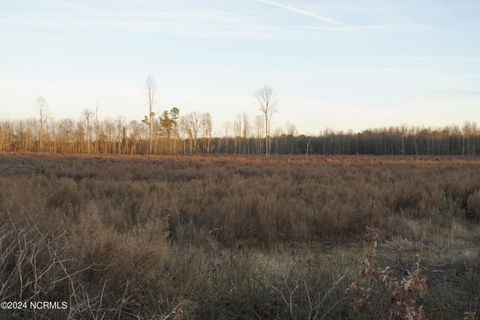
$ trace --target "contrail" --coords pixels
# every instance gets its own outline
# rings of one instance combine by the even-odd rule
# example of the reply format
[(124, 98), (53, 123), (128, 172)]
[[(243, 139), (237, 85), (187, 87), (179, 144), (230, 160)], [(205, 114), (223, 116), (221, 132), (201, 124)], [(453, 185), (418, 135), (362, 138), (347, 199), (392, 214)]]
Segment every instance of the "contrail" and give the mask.
[(285, 9), (286, 10), (299, 14), (306, 16), (325, 22), (336, 25), (346, 25), (343, 23), (335, 20), (322, 16), (297, 8), (287, 5), (282, 4), (275, 1), (269, 0), (255, 0), (255, 1)]

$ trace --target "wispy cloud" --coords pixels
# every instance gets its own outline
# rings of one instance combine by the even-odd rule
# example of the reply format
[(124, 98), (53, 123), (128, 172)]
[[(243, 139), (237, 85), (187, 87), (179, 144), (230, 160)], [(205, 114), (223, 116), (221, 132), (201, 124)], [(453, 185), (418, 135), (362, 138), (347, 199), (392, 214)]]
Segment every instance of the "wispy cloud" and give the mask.
[(316, 14), (319, 12), (337, 12), (336, 8), (328, 4), (322, 7), (293, 6), (276, 0), (251, 0), (259, 6), (267, 6), (280, 8), (285, 13), (292, 13), (311, 18), (324, 23), (313, 25), (305, 20), (305, 24), (293, 25), (282, 20), (267, 24), (264, 13), (250, 15), (251, 11), (234, 10), (229, 6), (213, 7), (202, 3), (189, 6), (179, 1), (163, 0), (159, 2), (152, 0), (127, 0), (119, 1), (119, 5), (113, 10), (100, 1), (100, 5), (94, 6), (88, 1), (80, 3), (69, 0), (35, 0), (40, 6), (30, 10), (12, 15), (0, 15), (0, 27), (40, 27), (88, 31), (93, 30), (101, 32), (121, 32), (155, 34), (167, 37), (173, 37), (209, 39), (240, 39), (255, 40), (288, 38), (293, 36), (298, 38), (321, 39), (334, 42), (357, 41), (359, 35), (377, 34), (388, 32), (395, 32), (414, 31), (425, 26), (410, 24), (377, 24), (365, 25), (336, 20), (328, 16)]
[(295, 13), (319, 20), (331, 24), (341, 26), (346, 26), (346, 24), (344, 23), (331, 18), (316, 14), (306, 10), (288, 5), (283, 4), (275, 1), (269, 0), (255, 0), (255, 1), (269, 5), (281, 8), (289, 11)]

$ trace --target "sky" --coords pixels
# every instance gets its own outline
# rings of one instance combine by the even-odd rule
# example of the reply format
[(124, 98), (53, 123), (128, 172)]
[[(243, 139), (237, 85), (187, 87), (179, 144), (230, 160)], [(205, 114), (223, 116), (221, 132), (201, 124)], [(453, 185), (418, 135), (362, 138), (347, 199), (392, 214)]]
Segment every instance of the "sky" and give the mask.
[(425, 126), (440, 126), (480, 120), (480, 0), (169, 0), (0, 0), (0, 120), (36, 117), (38, 111), (35, 105), (36, 97), (46, 98), (51, 115), (56, 118), (78, 118), (83, 109), (98, 107), (100, 118), (124, 116), (126, 120), (141, 120), (147, 112), (145, 79), (150, 73), (154, 76), (158, 93), (155, 108), (158, 112), (178, 105), (183, 114), (194, 111), (211, 113), (217, 131), (243, 111), (253, 117), (259, 114), (253, 93), (267, 83), (277, 93), (278, 111), (273, 117), (274, 127), (284, 127), (286, 122), (294, 123), (301, 133), (317, 133), (324, 129), (351, 130), (400, 125)]

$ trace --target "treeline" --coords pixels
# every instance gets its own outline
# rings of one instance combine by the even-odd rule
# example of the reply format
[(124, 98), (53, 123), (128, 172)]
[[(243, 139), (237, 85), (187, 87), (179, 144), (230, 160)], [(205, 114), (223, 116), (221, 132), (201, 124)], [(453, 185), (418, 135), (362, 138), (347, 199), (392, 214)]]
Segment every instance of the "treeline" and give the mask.
[(268, 145), (272, 154), (349, 154), (402, 155), (480, 155), (480, 131), (475, 122), (467, 122), (462, 126), (451, 126), (439, 128), (395, 127), (367, 130), (360, 132), (335, 132), (327, 129), (317, 136), (298, 135), (294, 126), (290, 125), (285, 129), (277, 129), (266, 139), (264, 123), (260, 115), (251, 124), (248, 115), (244, 114), (231, 123), (226, 124), (223, 134), (214, 136), (212, 119), (209, 113), (199, 114), (194, 112), (183, 116), (179, 116), (179, 110), (175, 108), (164, 112), (161, 116), (142, 121), (132, 121), (128, 122), (123, 119), (107, 119), (99, 120), (95, 112), (85, 110), (79, 120), (65, 119), (56, 120), (48, 118), (0, 121), (0, 152), (33, 152), (113, 154), (264, 154)]

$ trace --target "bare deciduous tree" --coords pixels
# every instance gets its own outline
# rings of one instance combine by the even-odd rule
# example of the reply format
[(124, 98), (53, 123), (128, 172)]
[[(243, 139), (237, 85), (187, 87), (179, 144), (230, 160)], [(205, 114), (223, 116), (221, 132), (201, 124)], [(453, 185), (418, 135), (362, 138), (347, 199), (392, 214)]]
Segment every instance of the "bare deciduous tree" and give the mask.
[(87, 153), (90, 153), (90, 148), (92, 141), (92, 128), (91, 123), (92, 119), (95, 114), (94, 112), (88, 109), (84, 109), (82, 112), (82, 117), (84, 122), (86, 139), (87, 149)]
[(261, 153), (262, 145), (262, 143), (261, 142), (264, 130), (264, 122), (262, 118), (262, 116), (256, 116), (255, 119), (254, 123), (255, 125), (255, 132), (256, 138), (258, 145), (256, 153)]
[(276, 105), (277, 103), (274, 90), (266, 85), (264, 87), (258, 90), (255, 94), (255, 99), (256, 97), (258, 107), (263, 116), (265, 125), (265, 154), (267, 158), (270, 154), (271, 144), (270, 129), (271, 131), (271, 120), (274, 112), (276, 112)]
[(237, 154), (239, 150), (240, 148), (241, 150), (241, 144), (242, 124), (242, 119), (240, 115), (237, 115), (236, 119), (233, 121), (234, 141), (234, 153)]
[(94, 127), (95, 135), (95, 153), (99, 154), (99, 146), (100, 132), (101, 132), (100, 128), (100, 124), (98, 116), (99, 114), (99, 107), (98, 102), (95, 107), (95, 123)]
[(247, 112), (243, 112), (243, 126), (242, 130), (244, 143), (245, 148), (244, 153), (245, 151), (248, 155), (250, 152), (249, 143), (248, 139), (249, 139), (250, 130), (250, 126), (249, 119)]
[(286, 126), (286, 135), (291, 136), (296, 136), (298, 133), (298, 131), (295, 125), (291, 123), (287, 123)]
[(156, 86), (155, 81), (152, 75), (150, 75), (146, 78), (147, 98), (148, 108), (149, 112), (147, 116), (146, 115), (143, 121), (148, 127), (149, 146), (148, 153), (152, 155), (153, 141), (153, 129), (155, 113), (153, 112), (153, 108), (155, 104), (155, 98)]
[(46, 100), (42, 97), (38, 97), (37, 100), (37, 105), (39, 112), (39, 149), (42, 150), (43, 148), (44, 133), (46, 125), (48, 118), (48, 108)]
[(223, 127), (225, 131), (224, 137), (225, 143), (224, 149), (224, 153), (228, 153), (228, 147), (229, 131), (232, 125), (231, 124), (229, 121), (225, 121)]
[(212, 119), (210, 113), (206, 113), (201, 116), (201, 123), (203, 135), (204, 143), (204, 151), (205, 149), (207, 153), (210, 153), (212, 134), (213, 126)]
[(198, 135), (200, 129), (201, 119), (200, 115), (195, 112), (192, 112), (180, 118), (180, 128), (185, 134), (189, 140), (190, 146), (190, 153), (196, 152)]

